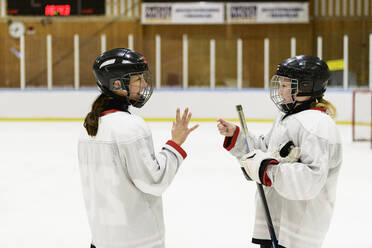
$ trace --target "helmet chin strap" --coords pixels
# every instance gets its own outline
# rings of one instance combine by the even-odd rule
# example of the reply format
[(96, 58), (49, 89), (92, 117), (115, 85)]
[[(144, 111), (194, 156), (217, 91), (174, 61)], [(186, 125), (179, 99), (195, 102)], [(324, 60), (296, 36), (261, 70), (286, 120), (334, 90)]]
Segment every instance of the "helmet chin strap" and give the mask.
[[(128, 106), (130, 105), (129, 98), (128, 96), (121, 96), (111, 91), (106, 91), (105, 94), (110, 97), (111, 97), (116, 100), (120, 102), (124, 105)], [(129, 92), (128, 93), (129, 95)]]
[(310, 103), (314, 101), (315, 99), (316, 98), (312, 97), (310, 99), (302, 101), (296, 100), (295, 99), (295, 103), (294, 101), (295, 105), (298, 103), (302, 104), (306, 103)]
[(302, 101), (298, 101), (296, 100), (293, 104), (291, 110), (287, 112), (287, 115), (289, 115), (306, 109), (309, 108), (310, 104), (316, 99), (314, 98), (313, 97), (308, 100)]
[[(295, 99), (295, 96), (292, 95), (292, 98), (293, 102), (289, 104), (286, 105), (286, 109), (287, 107), (288, 111), (286, 111), (287, 116), (288, 114), (292, 114), (298, 107), (303, 106), (306, 104), (308, 104), (310, 105), (315, 99), (316, 98), (312, 96), (310, 99), (302, 101)], [(298, 94), (297, 95), (298, 97)], [(290, 105), (292, 106), (289, 106)]]

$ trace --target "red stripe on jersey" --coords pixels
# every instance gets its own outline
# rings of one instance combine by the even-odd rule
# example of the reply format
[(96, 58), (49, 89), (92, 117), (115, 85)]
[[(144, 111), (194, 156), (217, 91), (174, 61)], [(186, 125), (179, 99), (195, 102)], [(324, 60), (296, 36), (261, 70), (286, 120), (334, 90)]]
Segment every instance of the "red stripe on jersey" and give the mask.
[(315, 107), (317, 108), (311, 108), (311, 110), (318, 110), (324, 112), (326, 112), (326, 109), (319, 107)]
[(178, 151), (183, 158), (184, 160), (187, 156), (187, 153), (177, 144), (173, 141), (172, 140), (168, 140), (166, 143), (168, 145), (169, 145)]
[(107, 114), (117, 112), (122, 110), (114, 109), (110, 109), (112, 110), (107, 110), (102, 112), (101, 115), (102, 116), (106, 115)]

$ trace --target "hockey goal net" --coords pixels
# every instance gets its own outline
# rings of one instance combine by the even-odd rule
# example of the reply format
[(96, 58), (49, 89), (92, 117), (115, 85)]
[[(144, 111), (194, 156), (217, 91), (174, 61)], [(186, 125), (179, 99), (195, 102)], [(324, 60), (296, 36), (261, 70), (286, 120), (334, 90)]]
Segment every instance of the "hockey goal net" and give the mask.
[(372, 90), (354, 90), (353, 93), (352, 119), (352, 131), (353, 141), (371, 141), (371, 149), (372, 147)]

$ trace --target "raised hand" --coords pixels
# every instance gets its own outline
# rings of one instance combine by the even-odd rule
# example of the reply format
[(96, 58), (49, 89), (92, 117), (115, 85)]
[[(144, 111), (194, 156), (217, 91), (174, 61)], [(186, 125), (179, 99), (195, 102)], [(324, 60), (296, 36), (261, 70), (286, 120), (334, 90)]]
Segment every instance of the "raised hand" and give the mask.
[(235, 131), (236, 127), (237, 126), (220, 118), (218, 119), (217, 120), (217, 127), (220, 134), (227, 137), (232, 137)]
[(172, 132), (172, 139), (176, 144), (181, 145), (182, 145), (190, 133), (196, 129), (199, 125), (197, 124), (190, 128), (188, 128), (188, 125), (190, 121), (192, 114), (187, 107), (186, 109), (185, 109), (181, 118), (180, 114), (180, 110), (178, 107), (176, 113), (176, 119), (174, 123), (173, 121)]

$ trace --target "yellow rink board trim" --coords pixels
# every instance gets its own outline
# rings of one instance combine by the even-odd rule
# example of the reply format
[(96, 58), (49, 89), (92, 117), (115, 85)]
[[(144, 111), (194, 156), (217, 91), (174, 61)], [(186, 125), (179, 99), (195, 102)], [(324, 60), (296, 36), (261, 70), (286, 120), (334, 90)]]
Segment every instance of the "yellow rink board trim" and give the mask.
[(342, 59), (338, 59), (336, 60), (330, 60), (326, 61), (326, 62), (328, 66), (330, 71), (332, 71), (343, 70), (344, 68), (344, 60)]
[[(0, 121), (19, 122), (54, 122), (62, 121), (60, 122), (67, 121), (82, 121), (80, 122), (84, 121), (84, 118), (0, 118)], [(154, 122), (170, 122), (175, 121), (175, 118), (144, 118), (145, 121)], [(193, 118), (192, 117), (191, 122), (216, 122), (217, 118)], [(273, 120), (271, 119), (246, 119), (247, 121), (254, 122), (273, 122)], [(232, 122), (239, 122), (239, 119), (223, 118), (226, 120)]]
[(0, 118), (0, 121), (9, 122), (60, 122), (67, 121), (65, 122), (78, 121), (82, 121), (85, 119), (81, 118)]
[[(1, 123), (2, 122), (76, 122), (83, 122), (85, 118), (0, 118)], [(175, 120), (175, 118), (144, 118), (145, 121), (154, 122), (171, 122)], [(193, 118), (192, 117), (191, 122), (216, 122), (217, 118)], [(247, 123), (248, 122), (266, 122), (266, 123), (275, 121), (272, 119), (252, 119), (246, 118)], [(351, 125), (351, 121), (336, 121), (337, 124), (342, 125)], [(239, 119), (235, 118), (226, 118), (225, 120), (232, 122), (239, 122)], [(372, 124), (368, 123), (356, 123), (356, 125), (361, 126), (368, 126)]]

